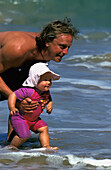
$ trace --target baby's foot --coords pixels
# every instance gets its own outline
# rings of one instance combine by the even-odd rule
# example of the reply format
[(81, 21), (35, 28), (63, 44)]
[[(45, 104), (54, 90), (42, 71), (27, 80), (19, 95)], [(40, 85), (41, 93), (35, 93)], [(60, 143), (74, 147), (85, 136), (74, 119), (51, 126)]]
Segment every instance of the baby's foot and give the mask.
[(48, 146), (44, 147), (48, 150), (58, 150), (58, 147)]
[(18, 150), (18, 148), (14, 146), (10, 145), (9, 146), (8, 144), (7, 149), (12, 150)]

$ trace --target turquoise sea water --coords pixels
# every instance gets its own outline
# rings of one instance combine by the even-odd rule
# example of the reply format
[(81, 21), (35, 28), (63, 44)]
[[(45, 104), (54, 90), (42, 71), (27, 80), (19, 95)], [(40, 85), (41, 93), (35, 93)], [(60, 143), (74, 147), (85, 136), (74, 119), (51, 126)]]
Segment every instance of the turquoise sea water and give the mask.
[(56, 0), (4, 0), (0, 0), (0, 23), (3, 24), (12, 24), (34, 26), (39, 27), (43, 26), (44, 23), (46, 23), (51, 20), (58, 19), (62, 19), (62, 18), (67, 16), (71, 18), (75, 24), (79, 27), (89, 28), (101, 27), (106, 28), (110, 28), (111, 24), (110, 20), (111, 12), (110, 8), (111, 4), (111, 1), (109, 0), (68, 0), (70, 1), (64, 0), (60, 0), (62, 1)]
[(72, 23), (80, 30), (79, 39), (74, 41), (68, 55), (64, 57), (61, 63), (50, 62), (49, 67), (54, 71), (61, 75), (61, 79), (58, 81), (53, 83), (51, 90), (54, 103), (54, 108), (52, 114), (48, 116), (46, 112), (42, 113), (42, 118), (48, 123), (49, 127), (50, 140), (51, 144), (59, 147), (59, 152), (54, 152), (38, 151), (37, 148), (39, 147), (38, 136), (32, 133), (31, 138), (17, 151), (10, 151), (5, 148), (6, 144), (7, 128), (8, 114), (7, 101), (0, 102), (0, 169), (17, 170), (24, 170), (28, 169), (33, 170), (60, 170), (64, 169), (85, 170), (98, 170), (111, 169), (111, 93), (111, 21), (111, 9), (110, 11), (111, 4), (111, 0), (68, 0), (70, 1), (62, 0), (0, 0), (0, 31), (14, 30), (25, 31), (32, 31), (39, 32), (43, 26), (49, 22), (56, 19), (62, 19), (67, 16), (72, 19)]

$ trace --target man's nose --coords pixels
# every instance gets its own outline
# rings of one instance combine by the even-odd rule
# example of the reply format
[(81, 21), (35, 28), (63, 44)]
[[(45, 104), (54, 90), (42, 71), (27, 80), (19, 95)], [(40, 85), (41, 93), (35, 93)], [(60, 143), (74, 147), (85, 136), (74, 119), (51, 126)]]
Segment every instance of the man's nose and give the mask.
[(68, 47), (64, 49), (63, 48), (63, 53), (66, 54), (68, 54)]
[(50, 79), (49, 81), (47, 81), (48, 84), (52, 84), (51, 83)]

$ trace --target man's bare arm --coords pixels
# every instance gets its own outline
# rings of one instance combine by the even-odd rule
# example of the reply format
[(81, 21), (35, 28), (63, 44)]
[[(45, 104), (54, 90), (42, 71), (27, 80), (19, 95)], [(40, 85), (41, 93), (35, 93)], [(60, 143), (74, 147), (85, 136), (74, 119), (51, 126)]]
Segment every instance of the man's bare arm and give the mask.
[[(0, 50), (0, 73), (1, 73), (10, 68), (14, 67), (18, 67), (22, 65), (26, 60), (30, 59), (30, 55), (32, 58), (32, 54), (30, 54), (30, 50), (36, 46), (34, 46), (33, 46), (31, 42), (33, 42), (33, 38), (32, 38), (25, 33), (18, 32), (14, 32), (14, 36), (13, 34), (8, 34), (7, 32), (7, 36), (4, 36), (4, 38), (2, 38)], [(27, 111), (25, 112), (30, 112), (30, 111), (35, 109), (36, 106), (37, 108), (37, 102), (29, 101), (31, 99), (28, 99), (21, 102), (19, 106), (24, 108)], [(8, 97), (12, 92), (12, 91), (5, 83), (1, 77), (0, 78), (0, 93), (1, 93), (8, 98)], [(31, 34), (34, 36), (36, 36), (36, 33), (28, 33)], [(29, 41), (31, 43), (26, 43)], [(35, 45), (35, 41), (34, 44)]]
[(9, 98), (7, 97), (13, 92), (6, 84), (0, 76), (0, 93), (2, 93), (5, 97)]

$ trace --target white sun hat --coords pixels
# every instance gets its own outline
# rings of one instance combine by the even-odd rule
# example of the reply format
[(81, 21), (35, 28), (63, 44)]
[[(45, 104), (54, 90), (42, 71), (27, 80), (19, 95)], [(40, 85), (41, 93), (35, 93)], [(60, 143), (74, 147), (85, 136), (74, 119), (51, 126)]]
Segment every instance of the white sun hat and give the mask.
[(29, 74), (28, 78), (26, 79), (22, 85), (24, 86), (35, 87), (36, 87), (40, 78), (40, 76), (48, 72), (50, 72), (52, 76), (52, 80), (54, 81), (55, 80), (59, 80), (60, 79), (60, 75), (53, 72), (47, 67), (49, 65), (45, 63), (37, 63), (35, 64), (34, 65), (30, 67)]

